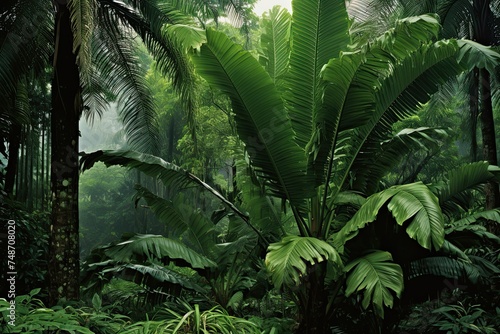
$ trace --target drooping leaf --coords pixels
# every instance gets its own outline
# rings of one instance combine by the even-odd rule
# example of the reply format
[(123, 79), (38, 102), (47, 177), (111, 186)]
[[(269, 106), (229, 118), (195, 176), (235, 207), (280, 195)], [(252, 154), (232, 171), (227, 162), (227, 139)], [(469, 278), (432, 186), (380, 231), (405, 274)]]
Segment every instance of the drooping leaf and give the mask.
[(495, 69), (500, 61), (500, 54), (489, 47), (470, 40), (461, 39), (457, 42), (460, 47), (460, 51), (458, 57), (459, 62), (465, 64), (469, 69), (473, 69), (474, 67), (481, 68), (485, 68), (491, 73), (495, 73)]
[(179, 259), (183, 260), (190, 264), (193, 268), (200, 268), (217, 267), (216, 263), (188, 247), (180, 241), (171, 239), (158, 235), (136, 235), (126, 241), (122, 242), (110, 247), (105, 250), (106, 255), (115, 260), (121, 262), (129, 262), (134, 255), (144, 256), (148, 258), (153, 257), (160, 259), (165, 257), (172, 260)]
[(411, 218), (413, 218), (410, 223), (406, 228), (406, 232), (411, 238), (416, 240), (421, 246), (427, 249), (440, 249), (444, 241), (444, 219), (437, 199), (427, 187), (421, 183), (399, 186), (399, 191), (391, 200), (388, 205), (388, 208), (392, 213), (398, 224), (402, 225)]
[(477, 268), (471, 263), (448, 257), (429, 257), (414, 261), (411, 262), (410, 267), (410, 271), (408, 275), (408, 279), (412, 279), (424, 275), (431, 275), (444, 277), (450, 279), (467, 279), (472, 283), (476, 283), (481, 279), (481, 275)]
[(135, 271), (140, 273), (143, 275), (149, 275), (156, 280), (160, 282), (165, 282), (170, 283), (175, 285), (179, 285), (186, 289), (193, 290), (200, 293), (207, 293), (206, 289), (202, 287), (198, 284), (193, 281), (189, 276), (186, 276), (166, 267), (158, 265), (153, 263), (147, 265), (131, 263), (128, 263), (117, 266), (117, 269), (120, 271), (126, 269), (131, 271)]
[(310, 237), (286, 236), (279, 242), (269, 245), (266, 260), (266, 265), (271, 274), (274, 285), (279, 289), (282, 285), (291, 286), (295, 286), (299, 285), (303, 276), (307, 275), (308, 267), (324, 261), (330, 261), (338, 271), (343, 267), (342, 261), (336, 250), (330, 245), (324, 241)]
[(80, 161), (81, 170), (84, 171), (91, 168), (96, 162), (100, 161), (104, 163), (108, 166), (117, 165), (136, 169), (152, 177), (156, 177), (163, 182), (165, 186), (174, 189), (183, 188), (193, 185), (197, 185), (206, 190), (224, 203), (248, 223), (248, 216), (240, 211), (236, 206), (225, 198), (216, 190), (193, 174), (181, 168), (158, 157), (134, 151), (108, 150), (103, 151), (101, 150), (88, 154), (84, 153)]
[(401, 268), (398, 264), (390, 262), (392, 258), (391, 254), (387, 252), (377, 250), (354, 260), (347, 264), (344, 270), (348, 273), (345, 294), (347, 297), (354, 293), (363, 291), (364, 296), (362, 303), (363, 308), (367, 309), (372, 304), (377, 315), (384, 318), (384, 306), (392, 308), (393, 304), (393, 296), (391, 290), (395, 293), (397, 297), (400, 297), (404, 286), (403, 279), (403, 272)]
[(387, 202), (387, 208), (392, 214), (398, 224), (402, 226), (409, 221), (406, 231), (410, 237), (414, 239), (423, 247), (427, 249), (440, 249), (444, 241), (444, 219), (436, 197), (423, 183), (416, 183), (392, 187), (370, 196), (353, 217), (340, 231), (333, 236), (333, 241), (339, 251), (343, 252), (343, 248), (346, 242), (356, 236), (360, 230), (368, 224), (376, 220), (379, 211)]
[(357, 171), (353, 185), (353, 189), (363, 190), (367, 193), (372, 193), (376, 191), (380, 185), (380, 180), (402, 161), (410, 152), (421, 151), (429, 151), (431, 152), (438, 151), (442, 140), (447, 137), (447, 133), (444, 129), (422, 127), (415, 129), (404, 129), (391, 138), (380, 143), (378, 151), (371, 155), (370, 168), (362, 169)]
[(433, 192), (438, 196), (440, 203), (444, 204), (448, 201), (460, 200), (459, 196), (467, 190), (473, 189), (479, 185), (483, 184), (495, 176), (489, 170), (489, 163), (482, 161), (463, 165), (448, 172), (440, 178), (444, 181), (435, 184), (430, 187)]

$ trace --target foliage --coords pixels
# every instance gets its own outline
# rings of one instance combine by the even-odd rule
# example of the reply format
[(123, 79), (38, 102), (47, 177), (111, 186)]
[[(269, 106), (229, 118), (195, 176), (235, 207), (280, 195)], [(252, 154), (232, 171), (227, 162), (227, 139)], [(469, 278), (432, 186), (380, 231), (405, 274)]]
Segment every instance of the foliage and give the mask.
[(362, 305), (366, 310), (371, 302), (379, 315), (384, 315), (384, 306), (392, 308), (393, 304), (393, 297), (389, 289), (394, 291), (397, 297), (400, 298), (403, 288), (403, 273), (401, 267), (394, 263), (383, 263), (392, 260), (390, 253), (386, 252), (376, 251), (356, 259), (347, 265), (345, 269), (346, 272), (351, 272), (347, 279), (346, 296), (350, 296), (353, 292), (365, 290)]
[(496, 329), (488, 325), (483, 317), (485, 311), (479, 307), (481, 305), (465, 305), (460, 302), (455, 305), (449, 305), (443, 306), (433, 311), (435, 313), (439, 314), (441, 319), (436, 322), (434, 326), (439, 327), (440, 330), (455, 334), (462, 333), (482, 333), (486, 334), (491, 333), (495, 333)]
[(337, 271), (342, 270), (342, 262), (338, 253), (331, 245), (321, 240), (315, 238), (294, 236), (286, 236), (280, 242), (269, 245), (266, 260), (266, 264), (272, 275), (273, 282), (278, 290), (283, 285), (290, 287), (299, 285), (302, 276), (307, 275), (308, 265), (304, 262), (306, 261), (313, 265), (325, 261), (329, 261), (338, 266)]
[[(9, 314), (12, 314), (10, 310), (13, 304), (5, 299), (0, 299), (0, 311), (2, 314), (2, 319), (0, 326), (2, 333), (38, 333), (49, 330), (66, 331), (77, 333), (91, 334), (93, 332), (78, 322), (77, 317), (66, 309), (59, 306), (50, 308), (46, 308), (42, 301), (35, 297), (41, 289), (34, 289), (27, 295), (18, 295), (15, 299), (15, 310), (13, 313), (15, 319), (9, 318)], [(14, 319), (15, 326), (12, 326), (8, 323)]]
[[(8, 269), (7, 262), (7, 223), (10, 219), (15, 221), (15, 263), (18, 274), (16, 276), (16, 291), (19, 295), (28, 293), (35, 286), (45, 287), (46, 282), (45, 278), (47, 271), (47, 266), (46, 255), (48, 251), (48, 234), (49, 218), (47, 213), (37, 211), (30, 213), (19, 203), (6, 199), (0, 206), (0, 219), (6, 223), (2, 227), (2, 232), (5, 232), (5, 239), (1, 238), (2, 252), (2, 267)], [(1, 292), (3, 296), (7, 296), (7, 284), (2, 284)], [(4, 282), (7, 278), (5, 270), (1, 275), (1, 278)]]
[(182, 314), (166, 309), (166, 313), (170, 313), (169, 318), (163, 321), (161, 327), (164, 333), (201, 333), (205, 334), (212, 333), (261, 333), (260, 329), (253, 323), (247, 320), (231, 316), (222, 308), (217, 306), (207, 310), (201, 311), (199, 305), (195, 303), (194, 307), (189, 306), (187, 312)]
[[(104, 245), (114, 240), (123, 233), (133, 231), (142, 232), (148, 221), (141, 220), (138, 225), (138, 213), (134, 210), (133, 203), (133, 181), (130, 174), (125, 170), (118, 167), (111, 168), (109, 175), (105, 170), (105, 168), (101, 163), (92, 170), (80, 176), (80, 188), (79, 205), (81, 257), (84, 257), (89, 254), (92, 248)], [(153, 232), (152, 223), (148, 232)]]
[[(366, 309), (373, 303), (376, 316), (383, 316), (384, 305), (393, 306), (393, 296), (402, 293), (403, 276), (401, 266), (390, 262), (390, 253), (382, 251), (391, 245), (370, 237), (376, 251), (366, 256), (367, 246), (361, 239), (371, 229), (386, 226), (405, 243), (437, 252), (444, 244), (444, 218), (440, 205), (450, 199), (445, 196), (447, 189), (454, 193), (475, 186), (474, 182), (459, 184), (464, 180), (465, 168), (459, 178), (450, 177), (448, 182), (433, 188), (420, 182), (383, 189), (380, 181), (402, 158), (405, 153), (439, 144), (438, 139), (444, 135), (440, 129), (420, 128), (400, 131), (395, 137), (391, 132), (393, 123), (409, 116), (437, 90), (438, 85), (463, 70), (456, 58), (461, 46), (454, 40), (434, 41), (439, 27), (434, 16), (427, 15), (398, 21), (393, 28), (368, 45), (349, 45), (347, 13), (341, 3), (314, 2), (314, 6), (297, 1), (294, 6), (290, 47), (274, 45), (264, 38), (263, 67), (255, 58), (220, 32), (207, 29), (205, 42), (193, 57), (197, 72), (230, 99), (236, 130), (245, 147), (247, 164), (243, 169), (255, 187), (254, 193), (267, 213), (272, 212), (275, 201), (281, 201), (285, 212), (289, 207), (300, 236), (285, 234), (283, 216), (272, 215), (280, 241), (270, 244), (266, 261), (275, 286), (291, 290), (302, 314), (302, 330), (307, 330), (307, 322), (320, 323), (334, 310), (332, 304), (339, 291), (350, 297), (355, 291), (366, 294), (362, 306)], [(128, 166), (157, 177), (174, 190), (196, 185), (215, 196), (228, 211), (254, 231), (263, 245), (269, 245), (268, 235), (260, 224), (262, 211), (249, 216), (238, 207), (241, 203), (233, 203), (193, 174), (157, 158), (130, 152), (99, 151), (82, 158), (84, 169), (91, 167), (95, 161)], [(182, 222), (191, 215), (177, 210), (175, 202), (139, 188), (140, 195), (146, 199), (154, 212), (181, 234), (193, 228)], [(290, 16), (273, 14), (266, 29), (269, 37), (276, 26), (286, 29)], [(265, 70), (278, 67), (287, 80), (279, 81)], [(493, 175), (484, 170), (477, 182), (483, 183)], [(199, 220), (204, 232), (213, 228), (207, 220)], [(347, 276), (332, 270), (340, 268), (348, 261)], [(342, 198), (352, 198), (358, 194), (355, 204), (342, 202)], [(271, 50), (282, 50), (274, 58), (264, 54)], [(241, 238), (232, 240), (232, 246), (248, 242)], [(369, 268), (371, 274), (365, 277), (362, 268)], [(343, 260), (337, 252), (346, 255)], [(238, 189), (238, 181), (232, 188)], [(223, 305), (229, 305), (230, 297)]]

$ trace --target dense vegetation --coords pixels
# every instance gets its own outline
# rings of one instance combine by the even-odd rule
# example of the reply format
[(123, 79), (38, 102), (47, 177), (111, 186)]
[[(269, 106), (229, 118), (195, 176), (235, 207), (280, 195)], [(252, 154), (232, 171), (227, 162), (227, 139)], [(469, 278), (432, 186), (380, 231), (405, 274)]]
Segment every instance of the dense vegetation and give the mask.
[[(500, 227), (499, 167), (495, 121), (500, 115), (499, 77), (500, 5), (489, 1), (355, 1), (293, 0), (293, 14), (278, 6), (258, 17), (251, 11), (254, 1), (58, 0), (51, 5), (41, 0), (9, 0), (0, 5), (0, 198), (2, 263), (0, 301), (0, 332), (9, 333), (495, 333), (500, 326)], [(32, 25), (31, 15), (36, 12), (37, 28)]]

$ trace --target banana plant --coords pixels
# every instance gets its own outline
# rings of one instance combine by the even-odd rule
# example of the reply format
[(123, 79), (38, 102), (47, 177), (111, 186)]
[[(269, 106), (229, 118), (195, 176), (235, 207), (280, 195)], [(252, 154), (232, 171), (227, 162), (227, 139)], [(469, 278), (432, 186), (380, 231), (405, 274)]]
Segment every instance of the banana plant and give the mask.
[[(350, 21), (343, 1), (294, 0), (292, 16), (279, 9), (270, 11), (262, 51), (266, 55), (259, 60), (220, 32), (207, 29), (204, 41), (192, 58), (198, 74), (229, 97), (238, 135), (244, 144), (252, 179), (265, 196), (282, 202), (284, 209), (291, 211), (298, 234), (283, 235), (281, 240), (269, 244), (266, 263), (276, 287), (291, 289), (299, 308), (299, 333), (325, 333), (330, 326), (329, 320), (334, 310), (334, 299), (341, 291), (346, 295), (363, 293), (363, 307), (372, 309), (376, 315), (383, 317), (385, 307), (392, 307), (394, 295), (399, 297), (403, 289), (403, 270), (369, 231), (376, 229), (380, 221), (389, 222), (424, 252), (441, 250), (445, 242), (444, 218), (439, 198), (428, 185), (419, 182), (382, 189), (380, 180), (417, 142), (419, 147), (431, 144), (442, 134), (438, 129), (413, 129), (400, 134), (400, 141), (392, 140), (392, 124), (416, 112), (421, 104), (426, 103), (441, 83), (463, 71), (470, 64), (462, 60), (478, 54), (481, 47), (454, 40), (436, 40), (440, 27), (436, 17), (429, 15), (407, 18), (396, 22), (395, 26), (370, 43), (357, 45), (350, 34)], [(83, 158), (84, 165), (99, 161), (137, 167), (154, 175), (154, 168), (139, 160), (121, 158), (131, 153), (101, 151)], [(215, 192), (210, 191), (259, 235), (259, 229), (252, 225), (253, 218)], [(205, 186), (185, 172), (161, 162), (161, 166), (181, 179)], [(261, 234), (258, 239), (267, 244), (267, 236)], [(361, 249), (354, 247), (365, 239)]]
[[(264, 67), (249, 53), (220, 33), (208, 30), (199, 54), (193, 57), (196, 71), (212, 85), (219, 89), (231, 99), (237, 131), (246, 148), (250, 164), (268, 195), (287, 200), (301, 236), (287, 236), (281, 241), (270, 245), (266, 261), (276, 285), (297, 286), (297, 299), (301, 315), (300, 333), (325, 332), (331, 310), (325, 280), (328, 270), (334, 270), (334, 276), (348, 275), (346, 293), (364, 291), (364, 307), (373, 304), (378, 315), (383, 316), (383, 306), (392, 306), (392, 292), (399, 296), (403, 288), (402, 270), (398, 265), (390, 263), (391, 255), (375, 250), (343, 266), (340, 255), (347, 241), (355, 237), (362, 228), (376, 220), (379, 211), (386, 207), (399, 225), (424, 249), (440, 250), (444, 241), (444, 219), (437, 198), (426, 185), (419, 183), (392, 187), (379, 193), (374, 193), (383, 174), (379, 172), (371, 176), (370, 171), (383, 163), (372, 164), (381, 154), (381, 143), (390, 138), (390, 131), (395, 122), (414, 113), (445, 80), (460, 73), (464, 69), (457, 59), (461, 50), (458, 42), (453, 40), (436, 40), (439, 29), (438, 19), (429, 15), (399, 20), (394, 27), (367, 45), (350, 45), (349, 18), (343, 1), (297, 1), (293, 2), (289, 40), (266, 41), (264, 51), (268, 53)], [(336, 231), (336, 201), (340, 193), (348, 190), (354, 191), (368, 198), (353, 218), (341, 229)], [(288, 25), (280, 21), (291, 19), (286, 15), (271, 11), (268, 35), (284, 35)], [(385, 163), (397, 164), (401, 155), (385, 155)], [(370, 269), (369, 274), (361, 280), (360, 275), (366, 271), (358, 268)], [(383, 270), (393, 279), (383, 280)], [(332, 238), (334, 247), (326, 241)], [(280, 44), (289, 42), (289, 48)]]

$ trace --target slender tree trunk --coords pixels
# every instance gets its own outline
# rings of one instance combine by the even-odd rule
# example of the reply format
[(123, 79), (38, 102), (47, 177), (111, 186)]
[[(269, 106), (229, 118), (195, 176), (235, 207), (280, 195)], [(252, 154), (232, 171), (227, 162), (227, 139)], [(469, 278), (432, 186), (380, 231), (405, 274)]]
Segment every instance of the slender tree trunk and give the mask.
[(5, 182), (5, 192), (8, 194), (13, 194), (13, 191), (15, 183), (19, 160), (19, 153), (21, 138), (21, 132), (22, 128), (21, 125), (16, 122), (13, 122), (9, 135), (8, 165), (7, 163)]
[(476, 67), (470, 73), (469, 99), (470, 117), (470, 134), (471, 138), (470, 149), (471, 161), (474, 162), (478, 160), (478, 153), (477, 132), (479, 109), (479, 69)]
[[(490, 74), (487, 69), (481, 69), (481, 77), (480, 81), (481, 85), (481, 123), (483, 146), (483, 153), (484, 159), (488, 161), (491, 165), (498, 165), (497, 150), (496, 144), (494, 120), (491, 93), (491, 81)], [(494, 179), (485, 185), (486, 205), (486, 209), (492, 209), (500, 207), (500, 199), (499, 184)], [(492, 231), (494, 226), (489, 226)]]
[(79, 299), (79, 232), (78, 209), (78, 159), (79, 121), (81, 106), (79, 78), (79, 72), (76, 63), (76, 57), (73, 53), (73, 36), (71, 28), (70, 12), (65, 2), (58, 0), (55, 31), (54, 73), (52, 87), (51, 143), (51, 178), (52, 212), (50, 232), (48, 269), (49, 283), (49, 298), (52, 305), (63, 297), (70, 300)]

